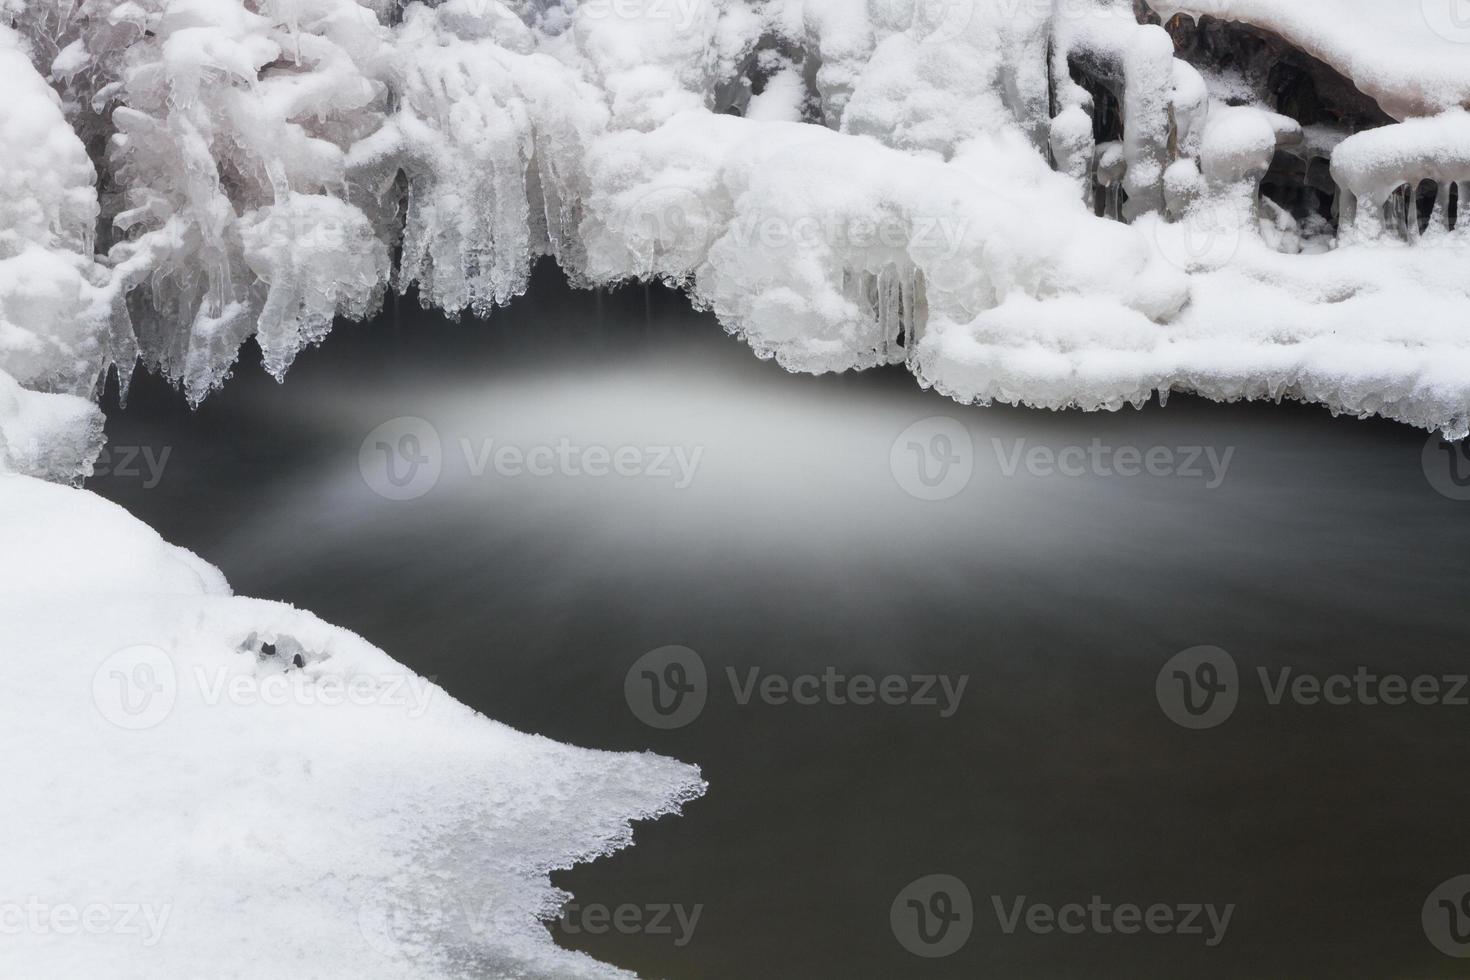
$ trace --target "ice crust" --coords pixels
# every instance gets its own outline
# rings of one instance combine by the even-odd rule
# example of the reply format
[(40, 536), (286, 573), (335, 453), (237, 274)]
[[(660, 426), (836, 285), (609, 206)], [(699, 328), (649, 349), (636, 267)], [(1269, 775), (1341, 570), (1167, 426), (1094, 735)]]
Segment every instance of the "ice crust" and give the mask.
[[(547, 873), (631, 844), (630, 821), (671, 813), (704, 790), (698, 770), (654, 755), (586, 751), (510, 730), (477, 714), (356, 636), (281, 603), (233, 597), (221, 573), (93, 494), (22, 476), (0, 474), (0, 660), (19, 665), (0, 692), (0, 724), (6, 804), (0, 811), (6, 858), (3, 974), (30, 980), (230, 977), (487, 978), (612, 978), (632, 975), (556, 946), (544, 925), (567, 897), (548, 882)], [(143, 686), (129, 688), (130, 717), (111, 686), (131, 678), (173, 693), (166, 702), (140, 701)], [(14, 907), (43, 906), (46, 928), (16, 928)], [(107, 928), (83, 928), (79, 913), (101, 907)], [(358, 695), (329, 702), (350, 683)]]
[(416, 290), (425, 304), (484, 316), (524, 290), (532, 262), (550, 255), (578, 286), (657, 278), (681, 285), (759, 353), (806, 372), (905, 362), (921, 382), (966, 400), (1109, 409), (1178, 388), (1218, 398), (1291, 396), (1464, 435), (1470, 416), (1464, 264), (1470, 223), (1453, 218), (1466, 173), (1470, 39), (1438, 1), (1324, 0), (1281, 5), (1273, 0), (1061, 0), (1016, 4), (915, 0), (584, 0), (559, 4), (456, 0), (434, 5), (344, 0), (45, 0), (6, 8), (12, 28), (0, 27), (0, 71), (13, 94), (0, 108), (6, 143), (22, 149), (0, 161), (0, 367), (28, 389), (87, 395), (111, 362), (129, 370), (136, 351), (198, 401), (227, 377), (241, 342), (255, 335), (277, 377), (338, 319), (371, 316), (388, 290)]

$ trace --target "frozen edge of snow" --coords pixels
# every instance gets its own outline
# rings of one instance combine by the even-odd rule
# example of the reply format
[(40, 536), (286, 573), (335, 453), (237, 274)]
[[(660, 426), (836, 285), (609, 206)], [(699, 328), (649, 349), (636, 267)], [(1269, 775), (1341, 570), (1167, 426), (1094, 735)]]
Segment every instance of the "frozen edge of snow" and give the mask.
[[(160, 942), (147, 948), (125, 935), (28, 931), (7, 938), (7, 967), (20, 975), (137, 977), (229, 975), (399, 977), (628, 978), (631, 974), (556, 946), (544, 926), (569, 896), (551, 886), (546, 875), (632, 844), (632, 822), (673, 814), (706, 790), (697, 768), (654, 755), (583, 750), (513, 731), (478, 714), (355, 635), (282, 603), (232, 597), (221, 573), (94, 494), (21, 476), (0, 476), (0, 538), (8, 544), (0, 570), (0, 656), (38, 663), (45, 669), (16, 671), (0, 692), (0, 731), (11, 762), (0, 829), (8, 843), (7, 895), (57, 905), (152, 903), (172, 916)], [(166, 675), (177, 682), (162, 717), (137, 731), (109, 694), (116, 670), (127, 678), (140, 648), (150, 681)], [(360, 682), (375, 696), (363, 702), (327, 703), (323, 693)], [(237, 683), (259, 696), (273, 682), (291, 695), (279, 703), (221, 694)], [(86, 787), (85, 807), (65, 786)]]

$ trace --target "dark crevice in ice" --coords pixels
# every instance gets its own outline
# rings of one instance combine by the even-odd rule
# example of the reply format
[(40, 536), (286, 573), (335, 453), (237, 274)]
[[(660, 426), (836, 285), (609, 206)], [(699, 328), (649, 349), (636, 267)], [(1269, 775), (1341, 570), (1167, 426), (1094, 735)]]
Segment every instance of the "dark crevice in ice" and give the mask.
[[(1068, 55), (1067, 64), (1072, 81), (1085, 90), (1091, 99), (1091, 113), (1097, 157), (1091, 170), (1093, 211), (1097, 216), (1121, 219), (1128, 194), (1122, 188), (1122, 174), (1118, 167), (1122, 163), (1121, 146), (1125, 133), (1122, 93), (1125, 82), (1121, 66), (1113, 63), (1094, 50), (1080, 49)], [(1110, 156), (1115, 164), (1111, 167), (1107, 166)]]
[(1176, 56), (1207, 73), (1239, 73), (1272, 110), (1293, 118), (1304, 126), (1321, 125), (1340, 127), (1352, 132), (1392, 124), (1395, 120), (1337, 70), (1274, 34), (1253, 26), (1202, 16), (1198, 23), (1180, 14), (1164, 25), (1175, 42)]
[(763, 94), (774, 75), (790, 68), (800, 69), (804, 91), (802, 114), (804, 123), (823, 124), (816, 78), (822, 62), (818, 56), (801, 45), (775, 34), (766, 34), (742, 60), (734, 76), (716, 84), (712, 108), (714, 112), (742, 116), (746, 114), (751, 98)]
[(1325, 221), (1335, 229), (1337, 224), (1337, 190), (1330, 171), (1330, 159), (1320, 156), (1305, 157), (1288, 151), (1278, 151), (1261, 186), (1261, 194), (1279, 205), (1301, 224), (1316, 218)]

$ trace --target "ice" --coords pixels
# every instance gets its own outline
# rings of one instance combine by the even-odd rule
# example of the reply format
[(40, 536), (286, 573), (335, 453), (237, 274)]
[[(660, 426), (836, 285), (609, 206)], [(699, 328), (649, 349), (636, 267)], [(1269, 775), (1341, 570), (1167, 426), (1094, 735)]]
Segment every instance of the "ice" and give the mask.
[(5, 975), (32, 978), (295, 977), (592, 978), (630, 975), (555, 946), (544, 924), (568, 897), (550, 885), (547, 873), (631, 844), (629, 821), (671, 813), (704, 790), (697, 769), (651, 755), (585, 751), (519, 733), (485, 719), (358, 637), (283, 604), (232, 597), (221, 573), (92, 494), (19, 476), (0, 476), (0, 659), (14, 667), (0, 693), (0, 736), (6, 748), (6, 806), (0, 809), (0, 834), (6, 839), (6, 901), (41, 919), (35, 929), (6, 912)]
[[(1404, 188), (1416, 194), (1423, 181), (1432, 181), (1436, 184), (1437, 200), (1429, 227), (1442, 234), (1451, 231), (1448, 197), (1453, 184), (1459, 187), (1458, 200), (1470, 207), (1470, 114), (1458, 108), (1430, 118), (1411, 119), (1402, 123), (1359, 133), (1341, 141), (1332, 156), (1332, 175), (1354, 203), (1349, 211), (1353, 234), (1371, 242), (1386, 233), (1382, 212), (1391, 195)], [(1418, 212), (1398, 223), (1399, 237), (1417, 238), (1420, 231)], [(1462, 223), (1460, 239), (1470, 233), (1470, 221)]]
[(90, 474), (103, 444), (103, 415), (91, 400), (74, 395), (27, 390), (5, 372), (0, 370), (0, 473), (16, 473), (59, 482), (75, 482)]
[[(1071, 358), (1056, 316), (1085, 299), (1101, 323), (1151, 322), (1157, 343), (1205, 328), (1238, 367), (1227, 385), (1196, 364), (1173, 375), (1137, 352), (1129, 328), (1088, 342), (1115, 380), (1094, 384), (1091, 371), (1008, 380), (1002, 397), (1030, 405), (1108, 407), (1176, 386), (1214, 397), (1278, 390), (1352, 413), (1378, 412), (1454, 432), (1470, 412), (1470, 380), (1443, 371), (1460, 360), (1462, 341), (1426, 323), (1470, 300), (1447, 254), (1466, 245), (1459, 209), (1470, 40), (1448, 0), (1267, 2), (1063, 0), (1008, 4), (952, 0), (590, 0), (545, 3), (456, 0), (435, 4), (338, 0), (41, 0), (15, 5), (0, 47), (0, 68), (16, 94), (0, 110), (13, 153), (0, 164), (0, 366), (29, 389), (88, 395), (112, 362), (126, 379), (136, 351), (198, 402), (227, 377), (242, 342), (254, 335), (277, 377), (340, 318), (371, 317), (386, 291), (414, 291), (429, 306), (486, 316), (524, 291), (533, 262), (552, 256), (579, 287), (655, 278), (679, 284), (757, 350), (794, 370), (832, 371), (905, 361), (923, 383), (982, 400), (993, 387), (951, 382), (1012, 363), (993, 343), (998, 323), (1059, 366)], [(1388, 379), (1374, 362), (1336, 354), (1399, 334), (1367, 318), (1367, 305), (1328, 298), (1303, 310), (1297, 297), (1338, 297), (1343, 269), (1363, 278), (1353, 287), (1422, 326), (1401, 354), (1418, 366)], [(1251, 282), (1252, 295), (1306, 320), (1268, 335), (1244, 327), (1215, 276)], [(1338, 252), (1418, 245), (1416, 254), (1371, 262)], [(1280, 382), (1281, 363), (1321, 383)], [(1342, 346), (1303, 341), (1318, 326)]]
[(393, 74), (398, 80), (398, 108), (381, 129), (351, 150), (352, 169), (381, 193), (390, 190), (400, 171), (406, 184), (403, 253), (394, 284), (402, 291), (416, 284), (422, 300), (456, 315), (467, 308), (482, 317), (524, 291), (533, 259), (552, 254), (574, 271), (580, 264), (579, 228), (585, 194), (583, 145), (604, 127), (607, 114), (594, 89), (549, 55), (532, 51), (535, 44), (531, 31), (495, 0), (453, 0), (435, 9), (412, 5), (398, 29)]
[(88, 395), (111, 360), (128, 361), (134, 354), (131, 331), (114, 319), (116, 297), (108, 271), (95, 260), (93, 243), (99, 207), (94, 189), (95, 173), (82, 142), (65, 121), (60, 99), (31, 64), (23, 40), (10, 28), (0, 24), (0, 77), (5, 80), (5, 96), (0, 101), (0, 262), (0, 371), (27, 387), (45, 391)]
[(1395, 118), (1431, 115), (1445, 108), (1470, 103), (1470, 60), (1463, 46), (1470, 41), (1470, 31), (1457, 0), (1181, 0), (1145, 0), (1165, 20), (1177, 14), (1243, 23), (1270, 32), (1337, 69)]
[(858, 80), (841, 122), (842, 132), (872, 136), (885, 144), (918, 153), (933, 152), (947, 159), (967, 140), (1018, 127), (1040, 147), (1047, 127), (1045, 78), (1048, 19), (1040, 5), (1023, 5), (1013, 11), (1001, 6), (915, 2), (908, 4), (880, 3), (879, 23), (903, 29), (881, 36)]
[[(1129, 4), (1099, 2), (1097, 17), (1063, 17), (1059, 22), (1054, 72), (1067, 72), (1070, 63), (1080, 63), (1102, 86), (1111, 88), (1121, 105), (1123, 154), (1126, 167), (1121, 181), (1128, 200), (1123, 212), (1129, 219), (1140, 214), (1159, 211), (1163, 205), (1163, 176), (1168, 163), (1176, 74), (1173, 43), (1160, 27), (1134, 23)], [(1186, 88), (1180, 94), (1194, 101), (1198, 94)]]

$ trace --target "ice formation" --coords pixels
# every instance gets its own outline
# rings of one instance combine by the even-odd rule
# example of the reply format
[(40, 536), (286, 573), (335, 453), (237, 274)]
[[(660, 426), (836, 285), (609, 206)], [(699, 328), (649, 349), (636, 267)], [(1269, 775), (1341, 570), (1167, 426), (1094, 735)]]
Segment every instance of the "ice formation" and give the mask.
[(4, 976), (20, 978), (308, 977), (405, 978), (625, 978), (631, 975), (556, 946), (544, 924), (567, 897), (548, 882), (547, 872), (630, 844), (630, 821), (671, 812), (704, 790), (697, 769), (655, 756), (580, 750), (508, 729), (477, 714), (359, 638), (283, 604), (233, 597), (220, 573), (93, 494), (24, 476), (0, 475), (0, 660), (13, 667), (0, 692), (0, 744), (5, 745), (5, 805), (0, 812), (6, 859), (0, 902)]
[(532, 262), (550, 255), (577, 286), (656, 278), (680, 284), (758, 352), (795, 370), (824, 371), (905, 362), (919, 380), (959, 399), (1107, 409), (1184, 389), (1216, 398), (1293, 397), (1463, 435), (1470, 427), (1470, 343), (1458, 327), (1470, 312), (1469, 224), (1458, 219), (1470, 152), (1470, 35), (1451, 0), (613, 0), (400, 2), (393, 0), (0, 0), (1, 134), (9, 148), (0, 168), (0, 370), (31, 391), (88, 395), (110, 363), (129, 373), (136, 354), (200, 400), (225, 379), (243, 340), (256, 336), (275, 375), (341, 318), (368, 317), (392, 289), (449, 311), (485, 314), (523, 291)]

